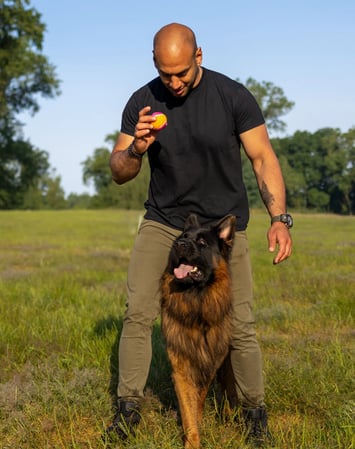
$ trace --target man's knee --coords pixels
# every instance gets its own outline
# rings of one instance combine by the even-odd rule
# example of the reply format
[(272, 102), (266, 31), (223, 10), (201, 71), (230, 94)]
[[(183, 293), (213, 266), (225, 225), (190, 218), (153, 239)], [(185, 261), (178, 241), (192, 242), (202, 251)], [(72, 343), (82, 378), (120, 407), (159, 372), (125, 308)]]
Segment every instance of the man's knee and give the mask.
[(123, 326), (126, 331), (126, 335), (129, 328), (129, 333), (131, 333), (135, 336), (141, 335), (150, 332), (156, 318), (156, 314), (154, 314), (140, 310), (136, 311), (132, 310), (128, 307), (123, 319)]
[(257, 340), (256, 332), (254, 315), (253, 314), (251, 305), (247, 302), (238, 305), (234, 307), (233, 333), (232, 336), (231, 345), (232, 349), (248, 351), (258, 350), (259, 346)]

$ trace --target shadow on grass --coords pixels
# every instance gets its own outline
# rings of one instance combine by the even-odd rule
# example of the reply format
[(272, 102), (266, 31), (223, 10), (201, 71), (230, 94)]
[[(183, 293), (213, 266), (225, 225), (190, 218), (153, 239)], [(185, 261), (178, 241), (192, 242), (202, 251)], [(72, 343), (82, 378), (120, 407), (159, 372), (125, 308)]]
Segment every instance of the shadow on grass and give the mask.
[[(153, 327), (152, 332), (152, 358), (149, 375), (146, 386), (146, 395), (158, 398), (161, 406), (166, 410), (173, 408), (177, 408), (177, 404), (173, 386), (171, 379), (171, 371), (169, 362), (167, 357), (165, 345), (161, 331), (160, 323), (156, 322)], [(117, 392), (119, 365), (118, 355), (119, 343), (123, 325), (123, 318), (110, 315), (106, 318), (99, 320), (94, 327), (94, 333), (98, 336), (102, 337), (108, 332), (116, 331), (116, 337), (111, 348), (110, 361), (110, 382), (108, 388), (109, 393), (111, 397), (112, 410), (116, 411), (117, 405)]]

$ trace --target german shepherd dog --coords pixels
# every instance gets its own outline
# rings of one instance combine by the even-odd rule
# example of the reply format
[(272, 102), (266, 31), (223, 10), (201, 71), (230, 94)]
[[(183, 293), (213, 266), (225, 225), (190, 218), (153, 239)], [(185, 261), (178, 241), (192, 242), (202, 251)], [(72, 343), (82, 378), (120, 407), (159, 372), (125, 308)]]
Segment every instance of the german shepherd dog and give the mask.
[(167, 351), (172, 370), (172, 377), (178, 401), (184, 435), (184, 448), (195, 449), (200, 448), (199, 426), (201, 422), (205, 400), (210, 386), (218, 370), (228, 355), (232, 325), (232, 303), (231, 282), (228, 263), (234, 240), (236, 220), (234, 216), (228, 215), (211, 227), (201, 227), (196, 215), (190, 215), (186, 222), (183, 232), (174, 242), (169, 256), (168, 263), (161, 280), (161, 288), (162, 300), (161, 304), (162, 332), (166, 342)]

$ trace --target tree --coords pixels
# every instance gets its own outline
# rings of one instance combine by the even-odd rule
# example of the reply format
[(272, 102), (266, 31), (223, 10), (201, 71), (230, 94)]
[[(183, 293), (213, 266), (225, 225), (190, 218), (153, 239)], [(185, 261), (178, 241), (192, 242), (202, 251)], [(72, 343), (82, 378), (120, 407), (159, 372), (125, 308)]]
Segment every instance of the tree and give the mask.
[(286, 127), (286, 123), (281, 120), (280, 117), (288, 113), (293, 107), (295, 102), (288, 100), (284, 93), (283, 89), (270, 82), (263, 81), (260, 83), (253, 78), (249, 77), (244, 84), (251, 92), (255, 97), (263, 113), (267, 126), (270, 131), (285, 131)]
[(39, 178), (37, 182), (30, 187), (25, 193), (21, 207), (24, 209), (63, 209), (67, 207), (64, 191), (61, 186), (61, 177), (56, 174), (54, 169), (51, 174), (46, 174)]
[(54, 66), (49, 63), (46, 57), (42, 54), (43, 38), (45, 26), (41, 19), (41, 15), (33, 8), (26, 8), (30, 0), (0, 0), (0, 49), (0, 118), (11, 121), (17, 113), (27, 110), (32, 113), (37, 112), (39, 108), (37, 100), (37, 94), (47, 97), (53, 97), (59, 93), (59, 81), (56, 77)]
[(87, 185), (92, 182), (94, 185), (96, 192), (99, 192), (107, 188), (112, 182), (112, 178), (108, 163), (110, 156), (110, 149), (103, 147), (94, 150), (93, 156), (89, 157), (82, 163), (83, 167), (83, 181), (85, 185)]
[(49, 168), (48, 153), (37, 149), (32, 146), (30, 142), (24, 140), (20, 139), (8, 141), (6, 145), (0, 147), (0, 208), (5, 209), (20, 207), (22, 203), (26, 190), (30, 188), (40, 177), (45, 175)]
[[(298, 131), (292, 136), (282, 139), (274, 139), (274, 146), (280, 155), (280, 160), (287, 160), (287, 166), (298, 176), (289, 178), (285, 176), (286, 184), (288, 191), (288, 197), (298, 199), (297, 204), (303, 204), (299, 200), (303, 197), (305, 207), (328, 212), (353, 214), (354, 208), (355, 186), (354, 176), (355, 148), (355, 133), (354, 128), (343, 135), (339, 129), (324, 128), (312, 133), (305, 131)], [(292, 194), (289, 190), (293, 180)]]
[(66, 204), (68, 208), (73, 209), (86, 209), (90, 207), (91, 198), (89, 194), (87, 193), (78, 194), (74, 193), (70, 193), (67, 198), (66, 200)]
[(346, 132), (343, 136), (343, 141), (344, 149), (347, 155), (346, 159), (347, 163), (346, 162), (345, 174), (339, 182), (339, 186), (344, 193), (344, 201), (349, 212), (349, 214), (355, 214), (355, 126)]
[(92, 198), (90, 207), (118, 207), (124, 209), (141, 209), (143, 204), (147, 197), (147, 193), (149, 178), (149, 165), (147, 156), (143, 159), (142, 166), (140, 173), (135, 179), (121, 186), (116, 185), (112, 180), (111, 171), (109, 167), (109, 160), (112, 147), (118, 136), (118, 132), (115, 132), (105, 137), (105, 142), (109, 144), (110, 148), (104, 147), (98, 148), (94, 150), (93, 156), (89, 157), (82, 163), (83, 167), (83, 179), (85, 184), (92, 182), (97, 194)]
[[(94, 150), (93, 156), (89, 156), (86, 160), (82, 162), (83, 170), (83, 181), (86, 186), (93, 182), (96, 194), (90, 201), (89, 206), (94, 208), (105, 207), (112, 207), (115, 203), (115, 195), (113, 190), (114, 186), (112, 180), (111, 172), (109, 167), (110, 149), (106, 147), (101, 147)], [(106, 135), (105, 142), (112, 146), (118, 133), (114, 134)]]
[(33, 8), (29, 6), (29, 0), (0, 0), (0, 149), (0, 208), (7, 208), (19, 207), (25, 192), (33, 183), (37, 182), (39, 177), (45, 174), (49, 168), (48, 155), (43, 151), (35, 149), (30, 142), (23, 140), (21, 133), (21, 125), (16, 119), (16, 115), (23, 111), (28, 111), (33, 114), (39, 110), (38, 95), (46, 97), (53, 97), (59, 94), (59, 81), (56, 77), (54, 68), (42, 53), (43, 38), (45, 26), (41, 21), (41, 15)]

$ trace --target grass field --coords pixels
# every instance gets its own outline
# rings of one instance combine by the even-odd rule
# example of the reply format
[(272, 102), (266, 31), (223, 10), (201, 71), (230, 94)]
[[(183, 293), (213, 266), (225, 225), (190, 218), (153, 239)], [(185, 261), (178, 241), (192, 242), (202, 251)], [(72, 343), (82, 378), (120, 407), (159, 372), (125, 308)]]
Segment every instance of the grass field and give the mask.
[[(132, 211), (106, 211), (80, 211), (0, 212), (0, 448), (5, 449), (78, 449), (105, 448), (170, 449), (181, 448), (181, 431), (174, 406), (174, 396), (158, 322), (153, 331), (154, 353), (143, 411), (143, 420), (135, 438), (131, 438), (125, 443), (107, 445), (99, 438), (112, 417), (111, 398), (116, 385), (117, 365), (117, 346), (125, 300), (125, 275), (140, 213)], [(257, 318), (259, 339), (263, 350), (267, 398), (271, 428), (280, 449), (308, 449), (355, 448), (354, 430), (355, 388), (354, 354), (355, 252), (355, 218), (326, 215), (295, 215), (294, 240), (294, 253), (291, 259), (278, 266), (273, 266), (265, 238), (268, 222), (266, 213), (253, 210), (249, 230), (255, 285), (255, 313)], [(212, 392), (205, 411), (202, 435), (204, 449), (245, 448), (241, 429), (230, 423), (224, 423), (217, 417)]]

